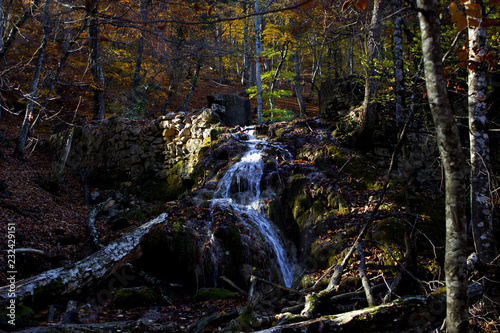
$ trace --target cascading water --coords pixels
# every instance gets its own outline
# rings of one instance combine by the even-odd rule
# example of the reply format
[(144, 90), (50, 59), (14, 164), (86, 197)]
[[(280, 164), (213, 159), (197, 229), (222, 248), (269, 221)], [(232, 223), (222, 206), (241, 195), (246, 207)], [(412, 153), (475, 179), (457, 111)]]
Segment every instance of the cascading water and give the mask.
[(278, 232), (272, 224), (267, 218), (264, 211), (263, 199), (261, 193), (260, 185), (264, 170), (264, 162), (262, 158), (262, 152), (266, 143), (265, 141), (256, 139), (254, 135), (254, 130), (250, 130), (246, 132), (249, 139), (246, 141), (249, 149), (240, 161), (231, 166), (226, 172), (218, 184), (212, 204), (212, 207), (218, 206), (222, 208), (230, 209), (251, 222), (250, 227), (257, 230), (261, 234), (263, 238), (269, 242), (274, 252), (285, 286), (291, 287), (293, 280), (293, 270), (294, 260), (289, 257)]

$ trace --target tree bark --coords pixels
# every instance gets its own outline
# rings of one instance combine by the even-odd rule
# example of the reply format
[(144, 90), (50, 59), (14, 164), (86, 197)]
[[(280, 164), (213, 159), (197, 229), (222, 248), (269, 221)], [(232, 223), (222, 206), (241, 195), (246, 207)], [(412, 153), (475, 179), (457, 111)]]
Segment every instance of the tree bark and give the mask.
[(294, 90), (299, 108), (299, 112), (298, 116), (301, 117), (305, 117), (306, 115), (306, 107), (303, 98), (301, 87), (301, 83), (300, 58), (300, 50), (298, 47), (295, 51), (294, 56), (294, 75), (295, 73), (294, 82)]
[(12, 155), (18, 158), (22, 158), (24, 150), (33, 118), (33, 112), (38, 85), (42, 68), (51, 27), (50, 28), (49, 8), (51, 0), (46, 0), (44, 8), (43, 30), (44, 32), (41, 45), (39, 49), (39, 53), (29, 90), (28, 97), (28, 103), (26, 109), (24, 118), (19, 137), (18, 137), (15, 149)]
[[(135, 68), (132, 81), (131, 104), (133, 114), (138, 112), (140, 108), (139, 95), (139, 88), (141, 81), (141, 72), (144, 49), (145, 37), (145, 31), (141, 30), (138, 42), (137, 53)], [(149, 0), (141, 0), (140, 3), (140, 9), (139, 9), (142, 23), (147, 21), (147, 11)]]
[[(249, 54), (248, 32), (248, 21), (246, 17), (244, 20), (244, 30), (243, 35), (244, 33), (243, 58), (243, 68), (241, 78), (241, 84), (245, 86), (249, 85), (250, 81), (249, 77), (250, 71), (250, 58)], [(247, 8), (247, 4), (243, 3), (242, 5), (244, 14), (246, 15), (248, 10)]]
[(259, 4), (258, 0), (255, 0), (254, 8), (255, 10), (255, 55), (256, 55), (255, 59), (256, 63), (255, 68), (255, 77), (257, 89), (257, 113), (258, 123), (262, 123), (263, 119), (262, 108), (262, 86), (260, 73), (261, 67), (260, 58), (260, 54), (262, 46), (261, 41), (261, 28), (259, 10)]
[[(159, 233), (168, 214), (164, 213), (134, 230), (128, 234), (114, 241), (101, 250), (67, 268), (61, 267), (47, 271), (35, 276), (16, 282), (16, 297), (19, 299), (31, 299), (34, 303), (43, 302), (40, 295), (56, 297), (63, 297), (97, 284), (114, 273), (125, 264), (138, 258), (142, 255), (141, 248), (141, 243)], [(9, 285), (0, 288), (0, 306), (5, 306), (9, 301)], [(46, 295), (48, 291), (51, 295)]]
[[(469, 41), (469, 63), (474, 66), (469, 66), (468, 81), (469, 125), (471, 172), (471, 221), (476, 251), (482, 263), (490, 263), (494, 258), (496, 254), (494, 243), (491, 208), (490, 183), (488, 167), (490, 159), (489, 146), (489, 139), (487, 131), (487, 105), (486, 101), (487, 87), (487, 72), (488, 66), (484, 58), (487, 53), (487, 36), (482, 21), (475, 18), (469, 18), (469, 20), (476, 20), (480, 25), (476, 27), (469, 25), (468, 29)], [(484, 8), (481, 0), (474, 0), (470, 2), (479, 4)]]
[(89, 54), (90, 69), (95, 81), (92, 85), (94, 97), (94, 101), (93, 120), (103, 120), (105, 117), (105, 81), (102, 64), (99, 35), (99, 27), (98, 8), (99, 0), (90, 0), (90, 6), (87, 10), (88, 22), (89, 49), (90, 55)]
[(435, 0), (418, 0), (419, 15), (426, 82), (427, 94), (437, 133), (437, 140), (445, 174), (446, 198), (446, 235), (445, 266), (446, 284), (448, 289), (447, 296), (447, 314), (446, 318), (447, 332), (468, 332), (467, 271), (466, 265), (467, 231), (467, 225), (465, 208), (467, 204), (465, 185), (465, 159), (461, 144), (457, 126), (447, 95), (447, 90), (442, 61), (440, 24), (438, 8), (440, 4)]
[(375, 0), (373, 10), (371, 22), (371, 27), (368, 36), (367, 61), (367, 70), (366, 75), (364, 103), (358, 126), (355, 135), (357, 148), (364, 150), (368, 150), (370, 147), (371, 137), (375, 128), (377, 112), (377, 105), (376, 101), (379, 81), (377, 77), (375, 62), (378, 60), (381, 46), (381, 29), (382, 15), (384, 7), (384, 0)]
[[(399, 11), (394, 18), (394, 55), (395, 87), (394, 85), (396, 108), (396, 122), (398, 125), (398, 127), (404, 123), (404, 84), (403, 51), (402, 26), (402, 17)], [(394, 7), (397, 8), (401, 8), (401, 0), (396, 0)]]
[(199, 73), (202, 66), (202, 62), (200, 58), (196, 63), (196, 67), (192, 78), (190, 83), (191, 83), (190, 89), (187, 96), (182, 109), (183, 111), (187, 111), (190, 101), (194, 93), (199, 76)]

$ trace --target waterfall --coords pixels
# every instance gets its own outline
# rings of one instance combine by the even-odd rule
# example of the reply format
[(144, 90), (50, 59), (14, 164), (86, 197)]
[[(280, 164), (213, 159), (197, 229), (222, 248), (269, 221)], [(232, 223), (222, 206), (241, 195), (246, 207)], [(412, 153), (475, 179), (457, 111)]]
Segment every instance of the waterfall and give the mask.
[(262, 152), (266, 144), (266, 140), (258, 140), (254, 135), (254, 130), (250, 130), (245, 132), (248, 136), (246, 143), (249, 148), (240, 161), (231, 166), (226, 172), (218, 184), (211, 207), (218, 206), (236, 211), (241, 218), (250, 221), (248, 227), (253, 229), (259, 233), (262, 237), (270, 243), (282, 275), (285, 286), (291, 287), (293, 280), (293, 268), (294, 260), (288, 256), (287, 252), (278, 232), (270, 221), (266, 216), (260, 186), (264, 170), (264, 162), (262, 158)]

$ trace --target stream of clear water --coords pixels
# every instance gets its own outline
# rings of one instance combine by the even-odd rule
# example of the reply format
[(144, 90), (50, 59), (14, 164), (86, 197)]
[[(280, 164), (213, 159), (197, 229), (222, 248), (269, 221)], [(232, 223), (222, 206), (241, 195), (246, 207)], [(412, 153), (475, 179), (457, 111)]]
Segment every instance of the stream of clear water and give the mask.
[(241, 216), (246, 216), (245, 220), (249, 220), (252, 228), (259, 232), (263, 238), (270, 243), (276, 257), (277, 262), (282, 275), (285, 286), (291, 287), (293, 282), (293, 275), (294, 259), (289, 257), (277, 230), (266, 216), (261, 193), (261, 182), (264, 170), (264, 163), (262, 153), (267, 141), (257, 139), (254, 135), (254, 129), (245, 131), (249, 138), (246, 143), (249, 148), (240, 161), (232, 165), (226, 172), (218, 184), (216, 192), (213, 200), (212, 207), (217, 206), (234, 210)]

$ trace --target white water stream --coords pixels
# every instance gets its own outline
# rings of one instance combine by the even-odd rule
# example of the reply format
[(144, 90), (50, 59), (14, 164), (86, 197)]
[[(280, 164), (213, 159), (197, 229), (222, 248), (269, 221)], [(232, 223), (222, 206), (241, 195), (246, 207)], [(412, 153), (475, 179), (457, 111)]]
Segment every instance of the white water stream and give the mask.
[(245, 132), (249, 137), (247, 144), (249, 149), (241, 159), (241, 160), (230, 167), (219, 182), (217, 188), (212, 205), (234, 210), (243, 218), (250, 220), (251, 227), (261, 234), (264, 240), (270, 243), (276, 257), (277, 262), (282, 275), (285, 286), (291, 287), (293, 280), (293, 273), (294, 259), (289, 257), (277, 230), (268, 219), (265, 214), (260, 185), (264, 169), (264, 162), (262, 158), (262, 152), (266, 144), (266, 140), (258, 140), (254, 135), (254, 130), (250, 130)]

